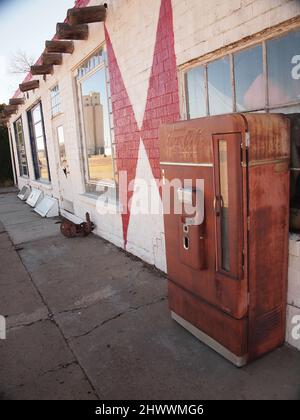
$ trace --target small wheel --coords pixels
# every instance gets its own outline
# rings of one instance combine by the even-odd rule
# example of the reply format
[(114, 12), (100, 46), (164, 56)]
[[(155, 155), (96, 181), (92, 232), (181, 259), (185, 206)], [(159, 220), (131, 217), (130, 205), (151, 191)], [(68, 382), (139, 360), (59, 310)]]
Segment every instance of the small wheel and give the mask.
[(68, 238), (74, 238), (76, 235), (76, 226), (72, 223), (68, 221), (65, 221), (61, 223), (60, 230), (63, 235)]

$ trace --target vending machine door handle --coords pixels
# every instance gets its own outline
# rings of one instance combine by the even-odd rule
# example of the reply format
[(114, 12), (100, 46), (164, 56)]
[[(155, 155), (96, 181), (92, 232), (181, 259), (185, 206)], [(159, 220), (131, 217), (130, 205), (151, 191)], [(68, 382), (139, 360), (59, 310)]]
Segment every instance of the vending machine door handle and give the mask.
[(219, 195), (220, 196), (216, 196), (214, 200), (214, 209), (216, 216), (216, 217), (220, 217), (221, 215), (222, 208), (224, 204), (223, 197)]

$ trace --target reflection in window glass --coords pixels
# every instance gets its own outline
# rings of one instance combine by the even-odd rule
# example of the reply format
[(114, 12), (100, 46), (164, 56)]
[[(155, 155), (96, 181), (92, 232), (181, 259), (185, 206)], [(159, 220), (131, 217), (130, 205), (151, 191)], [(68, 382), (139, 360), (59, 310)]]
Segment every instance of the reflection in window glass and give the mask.
[(233, 112), (233, 104), (232, 85), (231, 80), (230, 63), (228, 55), (227, 57), (213, 62), (208, 65), (208, 82), (209, 104), (210, 115), (215, 115)]
[(60, 164), (63, 170), (66, 171), (68, 170), (68, 164), (66, 156), (65, 145), (64, 133), (63, 126), (59, 126), (58, 128), (57, 126), (57, 137), (59, 150)]
[(221, 205), (221, 249), (222, 269), (228, 272), (230, 271), (230, 265), (229, 242), (229, 229), (228, 210), (229, 206), (228, 193), (228, 161), (227, 142), (224, 140), (219, 140), (219, 151), (220, 183)]
[(38, 105), (37, 107), (33, 109), (32, 114), (33, 119), (35, 122), (35, 124), (39, 122), (40, 120), (41, 122), (41, 115), (40, 108)]
[(236, 103), (237, 111), (245, 111), (253, 109), (260, 109), (265, 107), (265, 85), (263, 71), (262, 46), (258, 46), (241, 52), (234, 55), (234, 69), (235, 77), (236, 99)]
[(25, 146), (23, 129), (22, 120), (20, 117), (15, 123), (14, 125), (16, 142), (17, 151), (19, 164), (20, 176), (24, 176), (28, 177), (28, 165), (26, 151)]
[(286, 36), (276, 39), (267, 42), (268, 77), (269, 101), (270, 106), (274, 106), (294, 101), (300, 101), (300, 31), (297, 32), (292, 32)]
[(37, 138), (43, 138), (43, 128), (41, 120), (40, 122), (36, 123), (35, 126), (35, 134)]
[(36, 179), (50, 181), (50, 176), (48, 166), (48, 159), (47, 155), (46, 142), (44, 134), (44, 128), (42, 118), (41, 104), (39, 103), (36, 107), (29, 111), (31, 131), (31, 135), (33, 156), (35, 167), (35, 171)]
[(50, 92), (51, 100), (51, 108), (52, 116), (54, 116), (60, 113), (61, 111), (61, 97), (59, 87), (57, 84)]
[(88, 165), (89, 181), (95, 182), (101, 180), (114, 180), (113, 171), (113, 162), (111, 142), (111, 131), (110, 124), (107, 87), (106, 72), (105, 67), (103, 66), (96, 71), (86, 77), (80, 82), (81, 88), (81, 94), (83, 115), (85, 134), (85, 142)]
[(189, 71), (186, 75), (187, 86), (188, 104), (188, 113), (190, 119), (202, 117), (207, 115), (206, 108), (206, 99), (205, 76), (205, 67), (198, 67)]

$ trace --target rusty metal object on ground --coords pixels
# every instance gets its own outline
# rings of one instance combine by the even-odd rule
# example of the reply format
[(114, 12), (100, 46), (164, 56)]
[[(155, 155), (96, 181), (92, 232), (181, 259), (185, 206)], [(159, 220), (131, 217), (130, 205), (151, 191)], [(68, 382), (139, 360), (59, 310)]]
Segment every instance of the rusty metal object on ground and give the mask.
[(69, 220), (65, 219), (62, 221), (60, 229), (62, 234), (66, 237), (69, 238), (73, 238), (79, 236), (80, 236), (84, 237), (89, 235), (94, 230), (95, 226), (93, 222), (91, 222), (89, 213), (86, 213), (86, 221), (80, 224), (76, 224)]

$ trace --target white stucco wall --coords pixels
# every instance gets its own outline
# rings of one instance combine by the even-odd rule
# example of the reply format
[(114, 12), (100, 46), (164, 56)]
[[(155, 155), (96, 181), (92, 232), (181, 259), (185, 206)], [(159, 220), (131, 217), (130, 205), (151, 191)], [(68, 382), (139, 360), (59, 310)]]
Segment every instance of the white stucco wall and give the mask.
[(296, 0), (216, 0), (209, 1), (203, 0), (172, 0), (174, 13), (174, 23), (175, 47), (177, 58), (177, 64), (181, 65), (204, 55), (236, 42), (242, 39), (279, 24), (300, 15), (300, 2)]

